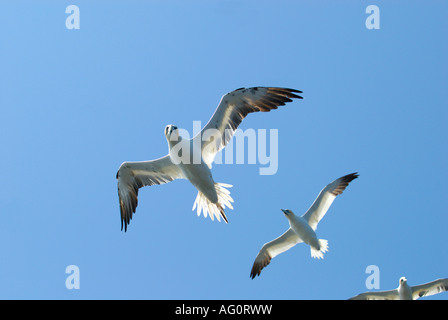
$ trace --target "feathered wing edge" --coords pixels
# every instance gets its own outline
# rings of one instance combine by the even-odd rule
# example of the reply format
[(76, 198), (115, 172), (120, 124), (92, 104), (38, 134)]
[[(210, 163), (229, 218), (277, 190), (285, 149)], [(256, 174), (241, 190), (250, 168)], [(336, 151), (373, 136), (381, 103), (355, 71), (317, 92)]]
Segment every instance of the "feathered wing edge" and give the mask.
[(303, 242), (290, 227), (287, 231), (277, 238), (263, 245), (256, 257), (251, 270), (250, 276), (253, 280), (257, 275), (259, 276), (263, 268), (270, 264), (271, 259), (280, 254), (288, 250), (297, 244)]
[(127, 230), (127, 226), (130, 222), (138, 204), (138, 192), (141, 187), (156, 185), (167, 183), (176, 179), (183, 179), (184, 177), (182, 171), (175, 165), (171, 161), (169, 155), (155, 160), (136, 162), (124, 162), (120, 167), (116, 175), (117, 181), (120, 208), (121, 222), (121, 230), (125, 229), (125, 233)]
[(266, 87), (255, 87), (251, 88), (241, 88), (233, 91), (223, 96), (215, 112), (203, 129), (194, 139), (201, 139), (203, 160), (210, 166), (216, 154), (225, 147), (242, 121), (249, 113), (258, 112), (268, 112), (293, 101), (292, 99), (303, 99), (303, 96), (297, 95), (303, 91), (288, 88)]
[(314, 202), (308, 210), (303, 216), (308, 222), (311, 227), (316, 231), (317, 225), (327, 212), (334, 200), (338, 195), (342, 194), (351, 181), (359, 177), (358, 173), (351, 173), (335, 180), (322, 189), (318, 196)]

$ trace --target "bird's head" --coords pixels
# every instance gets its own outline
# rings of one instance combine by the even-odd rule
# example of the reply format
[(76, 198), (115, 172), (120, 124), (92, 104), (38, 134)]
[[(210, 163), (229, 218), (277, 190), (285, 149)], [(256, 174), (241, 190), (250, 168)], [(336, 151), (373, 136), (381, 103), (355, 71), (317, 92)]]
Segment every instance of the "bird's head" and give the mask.
[(170, 124), (165, 127), (165, 135), (168, 142), (171, 141), (178, 141), (179, 139), (179, 131), (177, 127), (173, 125)]
[(406, 284), (407, 280), (405, 277), (401, 277), (399, 281), (400, 286)]
[(295, 214), (291, 211), (292, 210), (286, 209), (287, 210), (281, 209), (287, 218), (291, 217)]

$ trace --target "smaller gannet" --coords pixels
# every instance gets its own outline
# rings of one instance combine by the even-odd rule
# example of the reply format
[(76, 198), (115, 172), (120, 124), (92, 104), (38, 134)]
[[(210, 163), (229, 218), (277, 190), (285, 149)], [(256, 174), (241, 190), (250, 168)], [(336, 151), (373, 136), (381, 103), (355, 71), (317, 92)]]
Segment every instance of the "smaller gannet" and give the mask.
[(350, 182), (358, 177), (358, 173), (353, 173), (342, 177), (332, 182), (322, 189), (318, 196), (312, 205), (304, 215), (300, 217), (295, 215), (291, 210), (282, 210), (289, 222), (290, 228), (284, 234), (270, 242), (263, 245), (254, 262), (250, 275), (252, 279), (261, 273), (261, 270), (269, 264), (272, 258), (294, 246), (299, 243), (304, 242), (310, 246), (311, 250), (311, 256), (318, 259), (323, 258), (323, 253), (327, 252), (328, 248), (328, 241), (323, 239), (318, 239), (315, 231), (319, 222), (328, 210), (335, 198), (343, 192)]
[(406, 277), (401, 277), (399, 281), (399, 288), (387, 291), (370, 292), (366, 292), (358, 295), (349, 299), (350, 300), (415, 300), (421, 297), (434, 295), (448, 290), (448, 278), (440, 279), (420, 285), (414, 286), (408, 286)]

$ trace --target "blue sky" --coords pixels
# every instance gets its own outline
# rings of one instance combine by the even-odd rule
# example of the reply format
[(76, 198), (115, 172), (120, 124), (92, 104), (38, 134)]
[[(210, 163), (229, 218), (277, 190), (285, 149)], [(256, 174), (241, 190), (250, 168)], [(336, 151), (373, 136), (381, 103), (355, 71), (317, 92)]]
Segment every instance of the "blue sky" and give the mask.
[[(447, 104), (447, 3), (438, 1), (318, 1), (92, 1), (1, 1), (0, 6), (0, 62), (0, 132), (2, 179), (0, 186), (0, 259), (0, 299), (346, 299), (366, 290), (366, 266), (377, 265), (380, 271), (380, 290), (397, 288), (399, 277), (406, 276), (412, 286), (448, 276), (448, 257), (445, 246), (448, 217), (445, 202), (448, 175)], [(191, 210), (197, 191), (185, 180), (139, 190), (139, 207), (126, 233), (121, 231), (115, 174), (122, 162), (155, 159), (168, 153), (163, 130), (170, 123), (191, 131), (194, 121), (208, 122), (222, 95), (239, 87), (280, 86), (302, 90), (304, 98), (270, 113), (248, 115), (240, 129), (279, 129), (279, 166), (276, 175), (259, 175), (260, 164), (215, 165), (213, 170), (215, 181), (233, 184), (234, 210), (227, 210), (228, 225), (200, 217)], [(333, 204), (316, 231), (320, 238), (328, 239), (330, 248), (323, 260), (312, 260), (308, 246), (299, 245), (279, 256), (253, 281), (248, 275), (260, 247), (284, 232), (289, 226), (280, 209), (290, 209), (302, 215), (325, 185), (340, 176), (356, 171), (361, 174)], [(74, 3), (80, 8), (80, 30), (67, 30), (65, 8)], [(380, 30), (367, 30), (365, 8), (372, 3), (380, 8)], [(80, 267), (80, 289), (68, 290), (65, 285), (67, 265)], [(447, 299), (447, 292), (427, 299)]]

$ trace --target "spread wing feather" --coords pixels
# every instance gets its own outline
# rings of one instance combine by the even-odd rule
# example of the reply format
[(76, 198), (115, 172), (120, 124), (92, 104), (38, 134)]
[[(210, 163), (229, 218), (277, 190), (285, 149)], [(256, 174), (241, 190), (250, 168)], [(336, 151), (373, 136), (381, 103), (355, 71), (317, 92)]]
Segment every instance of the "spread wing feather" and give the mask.
[(231, 92), (223, 96), (215, 112), (203, 129), (194, 139), (200, 139), (202, 146), (202, 155), (203, 159), (210, 167), (217, 153), (225, 147), (242, 121), (249, 113), (258, 112), (268, 112), (279, 107), (289, 102), (294, 98), (302, 99), (302, 97), (296, 94), (303, 92), (295, 89), (268, 87), (254, 87), (252, 88), (241, 88)]
[(138, 191), (140, 187), (163, 184), (177, 179), (184, 178), (182, 171), (175, 165), (171, 161), (169, 155), (155, 160), (136, 162), (124, 162), (120, 167), (117, 173), (119, 202), (120, 203), (121, 223), (121, 229), (125, 228), (127, 232), (127, 226), (130, 222), (138, 204)]

